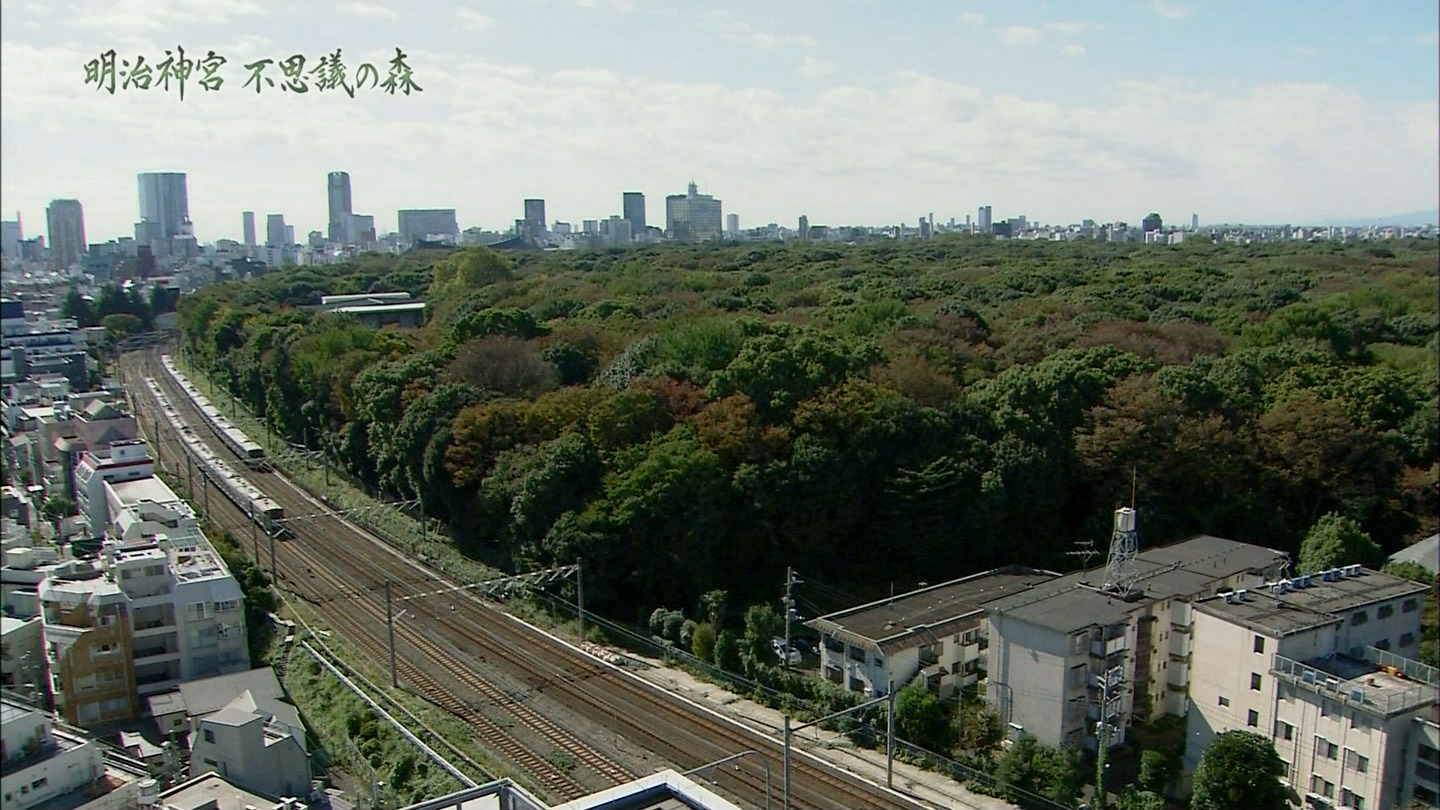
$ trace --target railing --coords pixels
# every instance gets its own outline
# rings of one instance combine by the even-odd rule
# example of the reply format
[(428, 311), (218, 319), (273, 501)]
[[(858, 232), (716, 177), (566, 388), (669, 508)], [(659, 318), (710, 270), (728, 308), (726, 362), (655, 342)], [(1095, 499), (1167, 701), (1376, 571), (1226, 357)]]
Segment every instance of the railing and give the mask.
[(1099, 658), (1108, 658), (1113, 655), (1122, 652), (1126, 649), (1126, 641), (1125, 637), (1121, 636), (1107, 641), (1093, 641), (1091, 644), (1091, 656)]
[[(1361, 706), (1385, 715), (1393, 715), (1440, 699), (1440, 691), (1430, 680), (1399, 689), (1392, 686), (1377, 688), (1349, 679), (1343, 679), (1319, 669), (1277, 654), (1273, 658), (1271, 672), (1291, 682), (1352, 706)], [(1433, 679), (1435, 675), (1434, 668), (1396, 656), (1389, 658), (1410, 664), (1417, 678), (1396, 667), (1409, 680), (1417, 680), (1428, 676)], [(1396, 665), (1380, 663), (1381, 656), (1367, 655), (1368, 663), (1380, 667)], [(1385, 655), (1384, 651), (1367, 647), (1367, 653), (1373, 652)]]

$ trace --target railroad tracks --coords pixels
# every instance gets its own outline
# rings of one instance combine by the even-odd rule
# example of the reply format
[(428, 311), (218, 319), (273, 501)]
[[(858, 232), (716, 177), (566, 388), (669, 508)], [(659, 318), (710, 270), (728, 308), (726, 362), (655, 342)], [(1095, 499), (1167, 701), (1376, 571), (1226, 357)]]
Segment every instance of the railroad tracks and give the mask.
[[(430, 626), (422, 630), (412, 620), (396, 622), (402, 677), (433, 701), (465, 720), (486, 744), (549, 789), (568, 799), (582, 788), (570, 769), (524, 748), (504, 726), (479, 710), (495, 706), (591, 774), (612, 784), (634, 777), (632, 771), (601, 753), (602, 745), (587, 743), (542, 709), (546, 698), (563, 707), (563, 715), (576, 715), (682, 768), (695, 767), (747, 749), (762, 751), (778, 780), (781, 748), (773, 737), (746, 729), (610, 666), (468, 596), (457, 597), (453, 606), (427, 596)], [(382, 595), (385, 581), (435, 584), (441, 580), (335, 516), (304, 522), (292, 539), (280, 544), (276, 562), (284, 587), (311, 602), (334, 627), (379, 662), (387, 662)], [(791, 806), (801, 810), (844, 808), (921, 808), (918, 804), (800, 754), (792, 754)], [(748, 762), (712, 774), (718, 785), (758, 807), (766, 792), (765, 770)], [(279, 477), (249, 469), (243, 473), (285, 507), (288, 515), (325, 510), (312, 499)], [(523, 686), (508, 690), (480, 676), (474, 669), (477, 658)], [(182, 401), (177, 406), (197, 420), (199, 413)], [(456, 692), (473, 692), (481, 701), (469, 702)], [(454, 681), (460, 688), (447, 688), (441, 677)]]

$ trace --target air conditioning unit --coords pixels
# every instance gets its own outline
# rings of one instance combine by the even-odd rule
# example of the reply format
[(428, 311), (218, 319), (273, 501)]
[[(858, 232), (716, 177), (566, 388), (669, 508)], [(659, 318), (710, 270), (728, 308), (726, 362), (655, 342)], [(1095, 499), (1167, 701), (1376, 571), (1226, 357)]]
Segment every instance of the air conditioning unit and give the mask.
[(1316, 673), (1312, 670), (1305, 670), (1302, 674), (1302, 681), (1306, 683), (1312, 684), (1316, 682)]
[(1312, 575), (1304, 575), (1298, 579), (1298, 587), (1303, 588), (1310, 588), (1312, 581)]
[(1350, 691), (1350, 699), (1356, 702), (1363, 703), (1365, 699), (1365, 694), (1363, 689), (1354, 689)]
[(1358, 564), (1355, 564), (1348, 566), (1347, 576), (1354, 577), (1360, 576), (1362, 572), (1362, 566)]
[(1240, 589), (1235, 592), (1237, 602), (1238, 601), (1245, 601), (1248, 594), (1248, 589)]
[(1224, 594), (1224, 601), (1228, 604), (1232, 604), (1235, 602), (1235, 598), (1236, 594), (1233, 592), (1228, 592)]
[(1287, 592), (1293, 589), (1293, 581), (1287, 578), (1280, 580), (1280, 586), (1282, 592)]

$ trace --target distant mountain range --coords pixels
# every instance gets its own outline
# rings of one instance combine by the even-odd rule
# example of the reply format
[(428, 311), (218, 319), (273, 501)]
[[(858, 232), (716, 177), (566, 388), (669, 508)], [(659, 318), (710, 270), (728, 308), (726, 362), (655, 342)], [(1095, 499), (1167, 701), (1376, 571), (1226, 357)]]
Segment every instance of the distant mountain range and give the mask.
[(1440, 208), (1430, 210), (1370, 219), (1339, 219), (1327, 220), (1316, 223), (1303, 223), (1323, 226), (1341, 226), (1360, 227), (1383, 226), (1414, 227), (1429, 225), (1440, 224)]

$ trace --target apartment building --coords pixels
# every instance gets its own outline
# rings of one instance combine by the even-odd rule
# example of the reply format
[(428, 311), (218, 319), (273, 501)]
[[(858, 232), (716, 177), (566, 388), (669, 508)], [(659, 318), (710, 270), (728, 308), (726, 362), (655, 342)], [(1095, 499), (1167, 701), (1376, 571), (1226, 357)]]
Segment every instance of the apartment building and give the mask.
[(107, 453), (88, 450), (82, 453), (74, 470), (75, 500), (80, 513), (87, 520), (92, 538), (103, 535), (109, 519), (109, 510), (103, 484), (150, 478), (154, 477), (154, 464), (149, 453), (148, 444), (142, 440), (129, 440), (112, 443)]
[(62, 807), (68, 810), (119, 810), (134, 807), (140, 782), (137, 775), (108, 768), (95, 742), (70, 730), (57, 728), (48, 714), (5, 699), (0, 704), (0, 789), (0, 805), (7, 810), (27, 810), (38, 807)]
[(1186, 763), (1192, 769), (1212, 738), (1227, 729), (1245, 729), (1271, 738), (1286, 767), (1288, 784), (1313, 808), (1399, 808), (1407, 773), (1434, 774), (1408, 758), (1420, 756), (1425, 727), (1416, 721), (1435, 711), (1440, 692), (1437, 670), (1414, 661), (1420, 636), (1422, 602), (1426, 586), (1354, 565), (1299, 577), (1269, 581), (1195, 602), (1194, 651), (1191, 676), (1192, 708), (1188, 716)]
[(828, 679), (850, 691), (873, 695), (885, 695), (892, 681), (899, 690), (918, 677), (931, 689), (943, 695), (976, 682), (984, 666), (986, 603), (1052, 580), (1058, 574), (1015, 566), (993, 570), (830, 614), (805, 622), (821, 634), (821, 671)]
[(182, 681), (247, 670), (249, 662), (241, 589), (199, 526), (191, 509), (158, 478), (101, 483), (111, 517), (99, 564), (74, 564), (63, 573), (52, 572), (39, 589), (55, 701), (71, 721), (81, 725), (134, 716), (143, 697), (172, 690)]
[[(1211, 536), (1200, 536), (1172, 545), (1139, 551), (1127, 564), (1134, 581), (1125, 596), (1106, 589), (1107, 571), (1103, 568), (1073, 573), (985, 604), (990, 619), (986, 698), (1015, 733), (1027, 732), (1046, 745), (1094, 748), (1103, 705), (1112, 730), (1109, 743), (1120, 744), (1131, 719), (1143, 722), (1165, 714), (1186, 714), (1192, 627), (1190, 602), (1277, 575), (1288, 560), (1282, 552)], [(1117, 511), (1117, 524), (1134, 522), (1134, 510)]]

